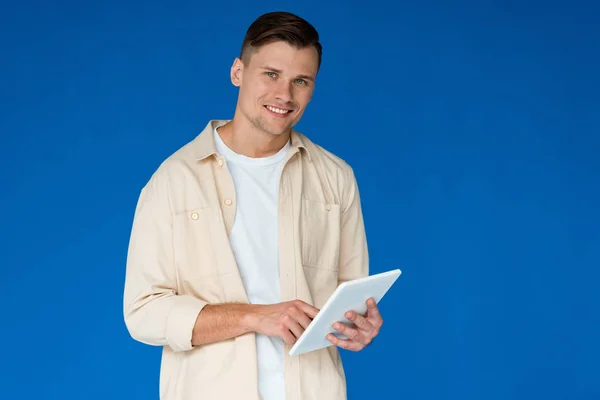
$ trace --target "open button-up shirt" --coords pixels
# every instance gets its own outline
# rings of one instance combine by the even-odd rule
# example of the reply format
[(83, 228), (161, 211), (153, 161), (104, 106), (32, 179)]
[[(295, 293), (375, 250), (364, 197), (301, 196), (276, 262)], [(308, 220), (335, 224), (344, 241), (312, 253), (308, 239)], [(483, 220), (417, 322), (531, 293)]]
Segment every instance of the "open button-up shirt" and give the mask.
[[(200, 134), (161, 163), (142, 189), (136, 206), (128, 251), (124, 292), (124, 319), (130, 334), (136, 341), (163, 347), (160, 374), (160, 398), (164, 400), (220, 399), (259, 400), (255, 333), (249, 333), (228, 340), (192, 347), (191, 338), (195, 322), (204, 305), (230, 302), (249, 303), (229, 240), (236, 211), (235, 188), (224, 158), (216, 150), (212, 129), (229, 121), (211, 120)], [(340, 283), (368, 275), (368, 252), (358, 187), (352, 168), (345, 162), (294, 130), (291, 136), (291, 147), (281, 174), (278, 211), (278, 238), (280, 253), (280, 293), (282, 302), (300, 299), (320, 309)], [(286, 400), (346, 400), (346, 380), (338, 348), (334, 346), (293, 357), (288, 355), (291, 346), (286, 344), (284, 364)]]

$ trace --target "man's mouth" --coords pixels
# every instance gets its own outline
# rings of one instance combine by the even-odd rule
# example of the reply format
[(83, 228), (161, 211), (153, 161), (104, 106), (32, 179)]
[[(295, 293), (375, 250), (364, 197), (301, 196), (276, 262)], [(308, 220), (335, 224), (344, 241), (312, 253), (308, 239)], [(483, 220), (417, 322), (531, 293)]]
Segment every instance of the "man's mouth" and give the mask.
[(269, 105), (265, 105), (265, 108), (272, 112), (273, 113), (283, 116), (292, 112), (294, 110), (280, 108)]

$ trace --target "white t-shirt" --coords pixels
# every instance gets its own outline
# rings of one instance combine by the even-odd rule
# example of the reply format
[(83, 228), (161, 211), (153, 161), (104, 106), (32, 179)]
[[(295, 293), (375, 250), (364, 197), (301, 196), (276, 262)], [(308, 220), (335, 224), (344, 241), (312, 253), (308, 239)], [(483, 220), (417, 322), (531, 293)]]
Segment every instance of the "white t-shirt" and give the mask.
[[(266, 158), (252, 158), (234, 152), (223, 143), (215, 127), (214, 134), (217, 151), (226, 159), (228, 168), (232, 176), (235, 188), (237, 203), (236, 215), (231, 232), (230, 241), (250, 304), (271, 304), (280, 303), (278, 231), (278, 202), (279, 182), (284, 160), (290, 147), (290, 141), (277, 153)], [(284, 344), (280, 338), (256, 334), (258, 369), (258, 387), (263, 400), (285, 400), (285, 390), (283, 370)]]

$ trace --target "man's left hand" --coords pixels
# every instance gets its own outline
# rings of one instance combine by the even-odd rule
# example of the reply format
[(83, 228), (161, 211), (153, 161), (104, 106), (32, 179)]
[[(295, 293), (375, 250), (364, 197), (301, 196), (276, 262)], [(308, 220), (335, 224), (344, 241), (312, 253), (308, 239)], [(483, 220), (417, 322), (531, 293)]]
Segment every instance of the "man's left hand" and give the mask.
[(373, 298), (367, 299), (367, 314), (364, 316), (358, 315), (355, 311), (350, 311), (346, 313), (345, 317), (354, 324), (355, 328), (350, 327), (340, 322), (336, 322), (333, 326), (334, 329), (349, 339), (341, 339), (332, 334), (327, 334), (327, 339), (333, 344), (347, 350), (354, 351), (360, 351), (370, 344), (375, 337), (379, 334), (383, 321), (378, 309), (377, 305)]

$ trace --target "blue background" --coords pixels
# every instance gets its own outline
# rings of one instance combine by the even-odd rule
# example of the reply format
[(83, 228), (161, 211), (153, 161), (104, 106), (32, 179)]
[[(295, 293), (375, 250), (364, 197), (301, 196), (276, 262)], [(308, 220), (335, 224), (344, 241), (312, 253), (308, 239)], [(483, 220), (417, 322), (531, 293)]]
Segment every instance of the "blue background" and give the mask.
[(211, 118), (231, 118), (237, 94), (227, 75), (247, 27), (261, 13), (284, 8), (312, 21), (322, 35), (324, 58), (313, 102), (297, 128), (353, 165), (360, 184), (374, 273), (400, 267), (405, 272), (380, 305), (386, 322), (377, 342), (364, 353), (344, 353), (350, 399), (600, 399), (600, 196), (599, 7), (597, 2), (470, 1), (448, 2), (430, 0), (409, 2), (279, 1), (273, 6), (250, 2), (3, 2), (0, 17), (0, 177), (1, 354), (0, 399), (157, 399), (160, 349), (139, 344), (128, 336), (121, 313), (126, 251), (138, 192), (160, 162), (197, 134)]

